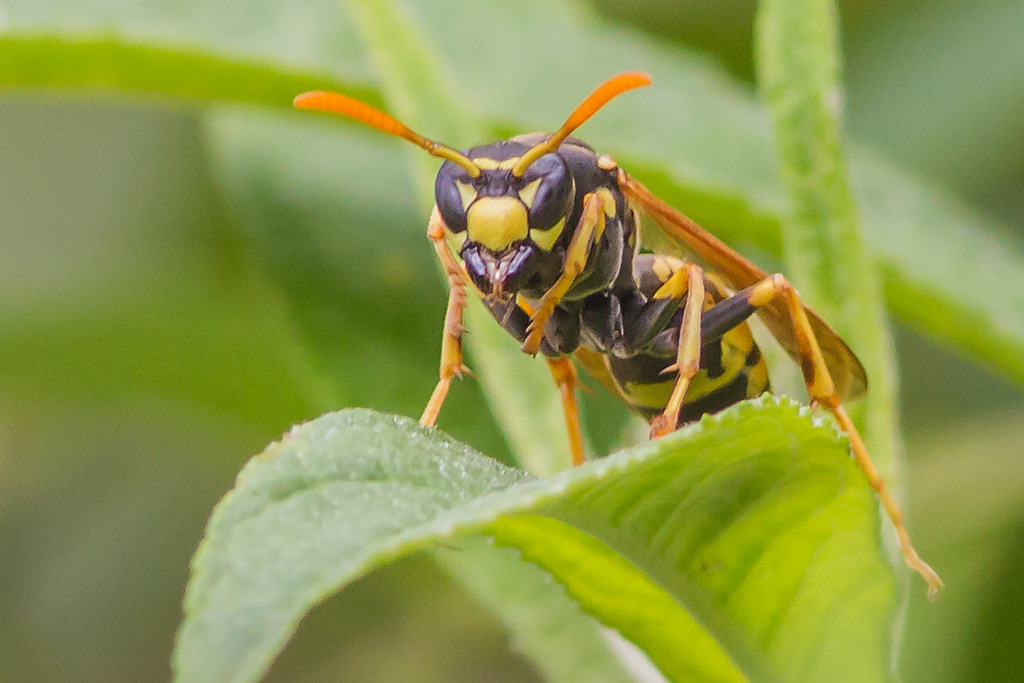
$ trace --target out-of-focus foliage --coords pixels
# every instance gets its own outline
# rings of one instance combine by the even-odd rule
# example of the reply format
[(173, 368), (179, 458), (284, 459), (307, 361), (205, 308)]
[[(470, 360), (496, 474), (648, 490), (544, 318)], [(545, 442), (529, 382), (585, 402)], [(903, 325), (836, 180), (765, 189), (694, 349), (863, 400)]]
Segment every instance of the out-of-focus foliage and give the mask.
[[(365, 405), (410, 415), (418, 413), (436, 377), (436, 343), (444, 302), (403, 158), (388, 141), (340, 128), (324, 144), (323, 127), (290, 115), (253, 117), (253, 110), (210, 113), (154, 94), (261, 102), (288, 95), (301, 74), (319, 74), (308, 85), (370, 83), (373, 72), (336, 1), (266, 5), (64, 1), (0, 4), (0, 51), (38, 31), (55, 40), (38, 77), (22, 51), (0, 61), (2, 82), (18, 86), (0, 98), (0, 610), (0, 677), (11, 680), (137, 681), (165, 679), (188, 563), (207, 514), (245, 458), (295, 422), (340, 405)], [(1012, 305), (1016, 293), (983, 276), (988, 257), (1002, 249), (1020, 255), (1024, 214), (1024, 143), (1018, 118), (1024, 94), (1018, 27), (1024, 10), (1015, 0), (874, 2), (844, 5), (848, 121), (858, 145), (949, 186), (915, 195), (942, 214), (962, 196), (1001, 227), (978, 253), (965, 230), (949, 244), (899, 243), (903, 254), (935, 248), (971, 264), (970, 279), (947, 267), (927, 274), (944, 287)], [(1019, 459), (1024, 406), (1021, 390), (904, 329), (898, 334), (909, 461), (906, 482), (915, 541), (951, 586), (939, 604), (927, 605), (918, 590), (911, 600), (902, 667), (905, 681), (1014, 681), (1020, 669), (1024, 598), (1019, 589), (1024, 471)], [(427, 563), (415, 558), (365, 578), (315, 612), (271, 673), (275, 680), (479, 680), (537, 680), (529, 665), (506, 649), (498, 623)], [(489, 117), (547, 127), (565, 113), (560, 99), (525, 110), (541, 74), (524, 77), (516, 56), (539, 55), (555, 89), (635, 65), (632, 54), (608, 53), (596, 64), (565, 51), (571, 39), (607, 47), (607, 24), (592, 24), (573, 37), (526, 30), (509, 3), (515, 43), (490, 42), (491, 27), (462, 32), (451, 53), (496, 55), (494, 61), (467, 58), (443, 78)], [(690, 43), (747, 78), (751, 2), (623, 3), (601, 2), (617, 38)], [(704, 91), (721, 87), (698, 79), (690, 85), (692, 113), (673, 120), (651, 98), (638, 113), (680, 128), (674, 140), (701, 139), (690, 158), (672, 158), (692, 184), (685, 189), (656, 176), (673, 200), (729, 233), (728, 218), (766, 232), (745, 238), (771, 249), (771, 202), (747, 207), (712, 182), (699, 192), (695, 161), (743, 170), (768, 158), (692, 125)], [(444, 427), (489, 455), (506, 452), (474, 381), (459, 383), (444, 414)], [(120, 99), (61, 89), (79, 73), (119, 87), (116, 76), (153, 64), (175, 76), (135, 97)], [(918, 309), (933, 327), (944, 307), (923, 290), (891, 283), (887, 289), (901, 316), (914, 323)], [(603, 397), (592, 432), (602, 446), (618, 439), (622, 415)], [(593, 132), (630, 154), (629, 106)], [(988, 333), (954, 307), (945, 335), (962, 342)], [(68, 45), (97, 36), (110, 43), (86, 63)], [(218, 68), (235, 60), (261, 62), (256, 75), (281, 74), (269, 87), (248, 71)], [(269, 270), (266, 250), (282, 250), (303, 269)], [(867, 219), (906, 207), (871, 205), (873, 193), (860, 208)], [(996, 366), (1020, 368), (1020, 358), (998, 358), (998, 343), (986, 353)], [(881, 237), (899, 239), (896, 220)], [(413, 15), (443, 27), (444, 17)], [(167, 52), (197, 59), (164, 59)]]

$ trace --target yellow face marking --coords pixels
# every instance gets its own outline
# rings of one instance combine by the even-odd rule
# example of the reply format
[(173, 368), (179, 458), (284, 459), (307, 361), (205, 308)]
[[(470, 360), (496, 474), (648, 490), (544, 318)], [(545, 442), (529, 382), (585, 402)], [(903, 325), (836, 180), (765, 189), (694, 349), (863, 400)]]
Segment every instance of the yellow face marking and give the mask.
[(479, 167), (484, 170), (494, 170), (498, 168), (498, 162), (493, 159), (485, 157), (480, 157), (472, 159), (473, 163)]
[(538, 178), (528, 184), (519, 191), (519, 196), (521, 200), (528, 209), (532, 208), (536, 193), (543, 179), (542, 178)]
[(467, 231), (456, 233), (446, 229), (445, 234), (445, 238), (452, 251), (457, 254), (461, 252), (462, 247), (467, 239)]
[(477, 193), (476, 189), (472, 185), (472, 184), (456, 181), (456, 186), (460, 196), (464, 210), (468, 210), (471, 203), (476, 199)]
[(469, 239), (494, 252), (500, 252), (516, 241), (524, 239), (529, 235), (527, 211), (525, 206), (518, 198), (505, 196), (501, 197), (483, 197), (476, 200), (467, 213), (467, 231)]
[(553, 227), (546, 229), (531, 229), (529, 232), (530, 238), (538, 247), (544, 251), (550, 251), (561, 234), (567, 218), (563, 217)]
[(483, 170), (507, 170), (513, 168), (519, 160), (519, 157), (515, 157), (500, 161), (485, 157), (481, 157), (472, 159), (473, 163)]
[(603, 170), (608, 171), (614, 170), (617, 166), (617, 164), (613, 158), (607, 154), (603, 154), (598, 157), (597, 162), (598, 167)]

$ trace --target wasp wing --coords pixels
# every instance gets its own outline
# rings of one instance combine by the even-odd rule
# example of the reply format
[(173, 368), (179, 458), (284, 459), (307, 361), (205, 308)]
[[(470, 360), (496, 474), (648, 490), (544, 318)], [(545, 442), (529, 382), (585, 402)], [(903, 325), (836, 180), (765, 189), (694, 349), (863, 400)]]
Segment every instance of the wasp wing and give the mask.
[[(682, 243), (713, 270), (723, 277), (733, 289), (739, 290), (755, 284), (769, 275), (767, 273), (652, 193), (642, 184), (619, 169), (619, 185), (624, 194), (652, 218), (666, 234)], [(832, 327), (812, 310), (805, 307), (808, 318), (839, 396), (843, 400), (860, 398), (867, 392), (867, 380), (863, 366), (849, 347)], [(799, 348), (791, 319), (784, 302), (777, 299), (757, 311), (771, 333), (790, 356), (799, 363)]]

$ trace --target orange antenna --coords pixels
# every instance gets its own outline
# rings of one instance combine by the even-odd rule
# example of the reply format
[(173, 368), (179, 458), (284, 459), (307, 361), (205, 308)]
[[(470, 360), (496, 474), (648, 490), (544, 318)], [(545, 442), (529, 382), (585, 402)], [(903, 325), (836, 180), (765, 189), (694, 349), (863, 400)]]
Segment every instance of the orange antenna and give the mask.
[(455, 149), (421, 136), (396, 119), (384, 112), (350, 97), (336, 93), (316, 91), (302, 94), (294, 98), (294, 106), (300, 109), (317, 110), (343, 115), (390, 135), (402, 138), (424, 149), (430, 154), (453, 162), (461, 166), (474, 178), (481, 174), (481, 169), (470, 159)]
[(530, 165), (544, 154), (556, 150), (567, 137), (612, 99), (625, 91), (651, 84), (651, 79), (647, 74), (640, 72), (625, 72), (610, 78), (593, 91), (571, 114), (559, 129), (546, 140), (531, 148), (522, 155), (511, 171), (514, 176), (521, 177)]

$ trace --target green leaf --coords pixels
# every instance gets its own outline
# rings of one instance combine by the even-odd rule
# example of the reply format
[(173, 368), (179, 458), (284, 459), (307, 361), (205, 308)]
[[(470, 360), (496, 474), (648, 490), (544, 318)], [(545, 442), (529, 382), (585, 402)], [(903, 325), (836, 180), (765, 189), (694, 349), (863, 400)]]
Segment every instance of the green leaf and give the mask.
[[(252, 681), (261, 675), (309, 609), (352, 580), (395, 557), (441, 544), (458, 547), (463, 537), (490, 536), (547, 569), (586, 610), (640, 646), (672, 680), (886, 681), (896, 586), (879, 541), (874, 497), (831, 427), (813, 422), (796, 403), (767, 398), (741, 405), (666, 437), (546, 479), (534, 480), (406, 420), (356, 410), (330, 414), (291, 432), (243, 468), (235, 488), (217, 507), (195, 560), (174, 658), (178, 681)], [(612, 578), (617, 590), (601, 589)]]
[[(17, 35), (0, 37), (0, 89), (60, 89), (72, 91), (125, 93), (150, 97), (176, 98), (197, 103), (224, 101), (289, 108), (296, 93), (312, 89), (342, 89), (370, 102), (379, 102), (379, 97), (374, 90), (359, 87), (357, 83), (335, 79), (322, 73), (294, 70), (268, 62), (232, 59), (223, 55), (196, 49), (136, 43), (122, 38), (104, 36)], [(194, 78), (200, 72), (203, 78)]]
[(455, 542), (438, 545), (430, 555), (448, 573), (458, 579), (459, 584), (489, 609), (506, 628), (512, 649), (526, 655), (545, 681), (556, 683), (639, 683), (624, 670), (623, 663), (608, 647), (609, 638), (600, 624), (581, 611), (580, 605), (546, 572), (510, 548), (496, 547), (492, 538), (480, 536), (463, 536)]
[[(663, 674), (671, 681), (747, 681), (712, 637), (685, 610), (680, 610), (670, 596), (644, 576), (636, 567), (595, 538), (553, 518), (539, 515), (526, 515), (521, 517), (503, 518), (488, 526), (488, 531), (498, 543), (517, 547), (522, 555), (564, 580), (566, 590), (578, 603), (644, 647), (645, 654), (662, 667)], [(686, 643), (685, 656), (679, 656), (680, 643)]]
[(40, 34), (58, 35), (70, 43), (102, 39), (210, 54), (237, 60), (289, 66), (301, 70), (344, 75), (349, 80), (365, 80), (368, 75), (353, 31), (347, 22), (341, 4), (333, 0), (307, 0), (287, 6), (267, 0), (253, 0), (242, 12), (231, 2), (176, 2), (159, 5), (143, 0), (50, 0), (43, 4), (29, 0), (12, 0), (4, 4), (4, 39), (31, 39)]

